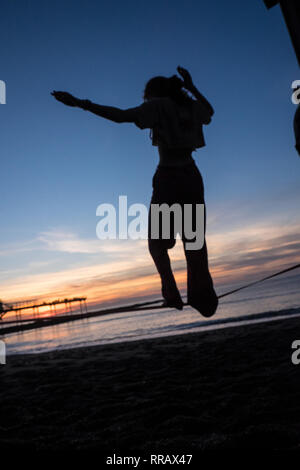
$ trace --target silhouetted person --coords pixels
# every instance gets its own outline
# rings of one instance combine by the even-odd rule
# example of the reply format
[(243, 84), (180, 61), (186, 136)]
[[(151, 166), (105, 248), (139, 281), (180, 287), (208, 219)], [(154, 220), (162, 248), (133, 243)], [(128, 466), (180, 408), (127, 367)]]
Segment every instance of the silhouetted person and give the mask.
[[(203, 183), (201, 175), (192, 156), (194, 150), (205, 145), (202, 128), (204, 124), (209, 124), (214, 111), (209, 103), (194, 85), (188, 71), (180, 66), (176, 68), (184, 80), (175, 75), (169, 78), (159, 76), (151, 79), (147, 82), (144, 92), (144, 103), (137, 107), (124, 110), (114, 107), (104, 106), (95, 104), (88, 100), (80, 100), (68, 93), (55, 91), (51, 94), (58, 100), (67, 105), (81, 108), (118, 123), (127, 122), (134, 122), (140, 129), (151, 128), (152, 145), (158, 146), (159, 156), (159, 164), (153, 177), (152, 183), (153, 189), (151, 204), (161, 204), (165, 203), (170, 206), (177, 202), (183, 208), (184, 204), (192, 204), (193, 210), (197, 204), (205, 204)], [(187, 249), (186, 244), (191, 241), (185, 238), (185, 231), (183, 226), (182, 237), (187, 264), (188, 281), (187, 290), (187, 298), (188, 304), (195, 308), (202, 314), (208, 317), (213, 315), (217, 308), (218, 302), (209, 270), (205, 238), (203, 248), (196, 250)], [(161, 232), (158, 239), (151, 239), (151, 212), (149, 209), (149, 223), (148, 244), (150, 252), (161, 278), (162, 286), (162, 294), (165, 300), (165, 305), (182, 310), (183, 303), (172, 272), (168, 251), (176, 242), (176, 234), (174, 230), (174, 220), (171, 229), (171, 236), (167, 239), (163, 238)], [(194, 95), (196, 100), (189, 96), (183, 87)]]

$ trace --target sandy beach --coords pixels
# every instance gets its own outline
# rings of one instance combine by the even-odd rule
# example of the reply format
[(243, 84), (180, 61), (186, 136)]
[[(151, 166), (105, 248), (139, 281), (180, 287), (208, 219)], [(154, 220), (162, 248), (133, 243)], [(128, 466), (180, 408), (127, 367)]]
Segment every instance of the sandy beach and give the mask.
[(107, 453), (127, 451), (161, 453), (173, 450), (180, 453), (251, 449), (274, 450), (300, 450), (300, 367), (291, 363), (291, 343), (300, 337), (299, 319), (288, 319), (269, 323), (127, 343), (67, 350), (36, 355), (8, 356), (7, 364), (0, 368), (1, 377), (1, 450), (65, 451), (69, 450), (94, 451)]

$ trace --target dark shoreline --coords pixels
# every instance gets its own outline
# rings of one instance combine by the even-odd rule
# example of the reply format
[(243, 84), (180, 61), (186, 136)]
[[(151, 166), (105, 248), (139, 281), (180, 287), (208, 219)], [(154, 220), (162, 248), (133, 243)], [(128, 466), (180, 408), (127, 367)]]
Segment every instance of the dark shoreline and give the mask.
[[(0, 322), (0, 338), (5, 339), (5, 335), (57, 325), (75, 321), (104, 316), (111, 314), (123, 313), (127, 312), (132, 313), (137, 313), (146, 310), (154, 310), (164, 308), (160, 305), (152, 305), (162, 301), (146, 302), (144, 306), (140, 306), (144, 304), (136, 304), (132, 306), (107, 309), (83, 314), (67, 315), (57, 315), (52, 318), (38, 319), (28, 324), (29, 320), (23, 320), (23, 323), (18, 324), (18, 325), (5, 328), (4, 329)], [(199, 322), (198, 326), (225, 325), (229, 323), (238, 323), (244, 321), (276, 319), (278, 317), (284, 317), (291, 318), (296, 315), (300, 315), (300, 307), (273, 311), (269, 311), (252, 314), (242, 315), (237, 317), (215, 318)], [(152, 304), (148, 306), (147, 304)]]
[[(142, 302), (131, 304), (124, 306), (106, 308), (91, 312), (72, 314), (73, 313), (54, 315), (42, 318), (31, 318), (22, 320), (10, 321), (5, 321), (0, 322), (0, 337), (8, 334), (56, 325), (64, 323), (112, 314), (144, 310), (146, 308), (153, 310), (162, 308), (162, 306), (156, 304), (161, 303), (164, 301), (162, 299), (146, 302)], [(4, 326), (9, 325), (14, 324), (11, 326)]]
[(122, 449), (130, 449), (136, 452), (161, 453), (174, 449), (179, 453), (201, 453), (258, 449), (270, 451), (300, 450), (300, 366), (291, 364), (292, 341), (300, 338), (300, 322), (297, 317), (273, 322), (169, 337), (44, 353), (8, 356), (7, 364), (0, 369), (2, 386), (0, 392), (1, 413), (0, 450), (65, 451), (92, 451), (112, 453)]

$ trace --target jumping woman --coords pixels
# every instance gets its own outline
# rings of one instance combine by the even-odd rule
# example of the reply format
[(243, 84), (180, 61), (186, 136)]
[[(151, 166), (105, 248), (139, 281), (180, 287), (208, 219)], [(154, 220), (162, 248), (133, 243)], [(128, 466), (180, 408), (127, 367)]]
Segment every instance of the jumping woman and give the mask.
[[(66, 105), (80, 108), (117, 123), (131, 122), (141, 129), (151, 128), (152, 145), (157, 146), (159, 154), (159, 163), (152, 180), (153, 193), (150, 204), (166, 204), (170, 207), (174, 204), (178, 204), (184, 209), (184, 204), (189, 204), (194, 209), (197, 204), (204, 204), (204, 234), (206, 222), (203, 179), (192, 156), (194, 150), (205, 145), (202, 126), (210, 123), (214, 110), (210, 104), (194, 85), (190, 73), (185, 69), (178, 66), (177, 70), (182, 79), (175, 75), (169, 78), (158, 76), (148, 80), (144, 90), (144, 101), (140, 106), (123, 110), (118, 108), (95, 104), (88, 100), (81, 100), (66, 92), (53, 91), (52, 95), (59, 101)], [(183, 226), (182, 238), (187, 264), (187, 303), (206, 317), (212, 316), (216, 311), (218, 304), (218, 300), (209, 270), (206, 241), (200, 249), (187, 249), (187, 240), (184, 235), (185, 231)], [(175, 246), (176, 238), (173, 221), (169, 238), (162, 237), (161, 230), (158, 237), (151, 239), (151, 210), (149, 210), (148, 239), (149, 250), (161, 278), (164, 305), (182, 310), (183, 302), (176, 283), (171, 267), (168, 250)], [(186, 90), (190, 92), (195, 98), (190, 97)]]

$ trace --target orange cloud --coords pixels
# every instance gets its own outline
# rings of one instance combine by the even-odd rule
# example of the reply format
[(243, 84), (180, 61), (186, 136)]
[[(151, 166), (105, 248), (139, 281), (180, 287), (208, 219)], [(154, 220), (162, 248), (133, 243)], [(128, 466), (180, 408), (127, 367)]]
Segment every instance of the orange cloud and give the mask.
[[(88, 249), (89, 240), (80, 240), (74, 236), (69, 236), (65, 239), (52, 234), (46, 248), (52, 251), (60, 251), (88, 253), (89, 257), (84, 265), (72, 266), (50, 272), (36, 273), (25, 272), (1, 283), (1, 289), (4, 301), (23, 300), (27, 298), (52, 299), (60, 297), (87, 296), (91, 305), (110, 303), (150, 295), (160, 296), (160, 280), (148, 251), (146, 240), (129, 241), (107, 240), (107, 243), (95, 244)], [(211, 272), (217, 285), (248, 281), (296, 263), (299, 259), (300, 245), (299, 237), (300, 226), (296, 224), (284, 227), (273, 224), (261, 223), (207, 235), (207, 239)], [(175, 248), (169, 252), (179, 288), (186, 289), (186, 265), (181, 241), (179, 239)], [(93, 264), (89, 264), (91, 251), (96, 260)]]

